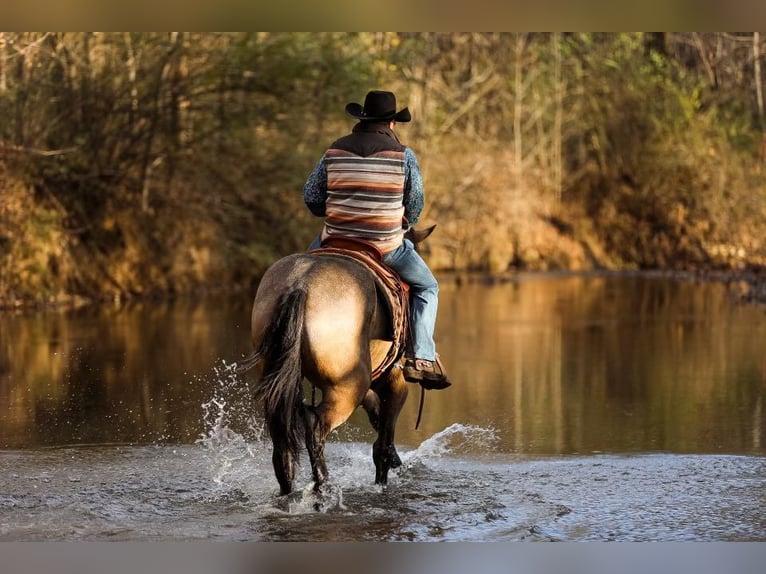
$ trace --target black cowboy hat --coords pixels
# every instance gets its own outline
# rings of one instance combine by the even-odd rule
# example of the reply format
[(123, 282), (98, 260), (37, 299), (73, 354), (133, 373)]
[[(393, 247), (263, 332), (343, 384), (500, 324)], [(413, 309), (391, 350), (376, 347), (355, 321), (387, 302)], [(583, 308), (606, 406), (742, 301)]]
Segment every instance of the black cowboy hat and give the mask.
[(405, 123), (411, 121), (411, 116), (407, 106), (398, 112), (396, 112), (396, 97), (392, 92), (386, 91), (369, 91), (365, 98), (364, 106), (353, 102), (346, 105), (346, 113), (352, 117), (364, 121), (393, 121)]

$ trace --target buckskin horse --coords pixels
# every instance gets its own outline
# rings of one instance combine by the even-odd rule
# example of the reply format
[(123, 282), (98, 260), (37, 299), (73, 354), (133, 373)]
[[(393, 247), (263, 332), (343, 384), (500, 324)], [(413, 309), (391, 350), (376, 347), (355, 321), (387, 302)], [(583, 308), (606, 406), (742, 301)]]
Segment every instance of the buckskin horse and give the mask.
[[(395, 425), (408, 394), (408, 385), (397, 363), (404, 351), (403, 337), (396, 337), (392, 323), (396, 309), (382, 290), (378, 276), (363, 262), (344, 249), (330, 248), (287, 256), (275, 262), (262, 277), (253, 302), (251, 327), (254, 352), (237, 366), (239, 373), (256, 368), (256, 397), (262, 401), (266, 423), (273, 445), (272, 463), (282, 496), (291, 493), (303, 439), (309, 456), (315, 491), (328, 479), (324, 450), (329, 433), (344, 423), (361, 404), (378, 436), (372, 447), (376, 484), (387, 484), (389, 470), (402, 465), (394, 444)], [(303, 403), (303, 379), (321, 391), (322, 399), (319, 405)], [(407, 237), (417, 244), (430, 235), (435, 226), (420, 230), (409, 229)]]

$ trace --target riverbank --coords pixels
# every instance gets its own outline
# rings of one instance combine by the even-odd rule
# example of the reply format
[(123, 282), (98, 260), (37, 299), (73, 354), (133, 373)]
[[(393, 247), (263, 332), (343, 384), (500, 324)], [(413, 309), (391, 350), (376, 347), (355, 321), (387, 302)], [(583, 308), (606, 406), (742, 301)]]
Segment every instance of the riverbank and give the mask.
[[(694, 271), (650, 270), (599, 270), (577, 271), (562, 270), (544, 271), (510, 271), (499, 273), (475, 272), (439, 272), (436, 276), (442, 288), (452, 285), (458, 288), (465, 285), (476, 284), (488, 285), (519, 282), (532, 277), (593, 276), (655, 276), (660, 278), (690, 281), (720, 283), (725, 285), (735, 300), (742, 303), (766, 306), (766, 268), (754, 267), (739, 271), (710, 270)], [(55, 310), (71, 310), (89, 307), (126, 307), (138, 304), (155, 303), (165, 303), (176, 300), (193, 301), (240, 294), (244, 297), (254, 296), (256, 285), (248, 286), (239, 284), (226, 288), (199, 288), (183, 292), (163, 293), (159, 292), (126, 298), (88, 298), (77, 296), (64, 295), (42, 300), (21, 300), (5, 301), (0, 298), (0, 313), (25, 313)]]
[(742, 302), (762, 305), (766, 305), (766, 268), (760, 267), (735, 272), (713, 271), (708, 271), (697, 274), (703, 280), (725, 283), (730, 289)]

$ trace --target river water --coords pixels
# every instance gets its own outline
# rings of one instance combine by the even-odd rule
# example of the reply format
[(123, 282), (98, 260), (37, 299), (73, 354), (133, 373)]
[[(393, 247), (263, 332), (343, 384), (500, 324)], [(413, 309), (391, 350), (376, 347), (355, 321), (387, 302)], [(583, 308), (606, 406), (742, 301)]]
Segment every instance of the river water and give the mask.
[(306, 458), (297, 479), (299, 493), (279, 498), (270, 460), (270, 446), (250, 396), (250, 379), (234, 375), (233, 366), (249, 350), (249, 296), (73, 311), (0, 315), (0, 541), (59, 540), (435, 541), (439, 540), (486, 541), (766, 541), (766, 352), (766, 310), (734, 301), (725, 286), (644, 275), (542, 275), (495, 285), (442, 283), (436, 342), (455, 384), (447, 391), (427, 392), (423, 421), (416, 431), (418, 392), (412, 392), (399, 423), (396, 442), (404, 463), (385, 488), (375, 486), (371, 447), (374, 436), (362, 411), (332, 435), (327, 449), (331, 486), (322, 498), (314, 497)]

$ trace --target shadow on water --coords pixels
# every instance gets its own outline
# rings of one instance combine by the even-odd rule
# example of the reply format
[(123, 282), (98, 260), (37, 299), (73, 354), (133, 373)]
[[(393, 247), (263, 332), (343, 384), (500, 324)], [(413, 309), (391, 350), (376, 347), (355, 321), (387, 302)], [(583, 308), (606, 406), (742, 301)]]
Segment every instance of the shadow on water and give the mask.
[(416, 540), (766, 540), (766, 450), (763, 403), (766, 392), (766, 314), (759, 308), (733, 304), (722, 286), (635, 276), (530, 276), (505, 285), (442, 285), (437, 342), (455, 384), (449, 391), (428, 393), (423, 424), (416, 431), (417, 394), (407, 403), (397, 431), (397, 443), (404, 462), (386, 489), (373, 485), (372, 432), (361, 411), (331, 436), (327, 460), (334, 484), (320, 500), (313, 495), (306, 462), (298, 475), (303, 491), (288, 499), (278, 498), (268, 444), (246, 379), (237, 379), (230, 367), (249, 350), (249, 300), (203, 301), (0, 317), (0, 540)]

